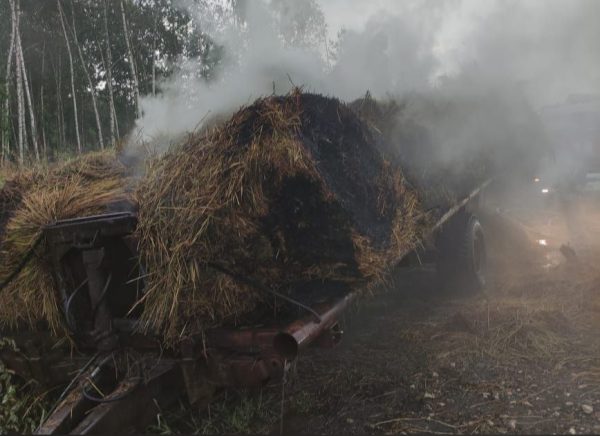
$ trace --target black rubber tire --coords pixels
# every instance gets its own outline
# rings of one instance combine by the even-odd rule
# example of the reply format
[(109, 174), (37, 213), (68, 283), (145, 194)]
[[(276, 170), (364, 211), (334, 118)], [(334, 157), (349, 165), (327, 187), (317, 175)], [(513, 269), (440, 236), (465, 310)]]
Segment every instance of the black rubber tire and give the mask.
[(443, 288), (454, 291), (469, 293), (479, 292), (485, 289), (486, 283), (487, 254), (483, 229), (479, 221), (473, 214), (462, 214), (449, 223), (439, 236), (437, 246), (438, 253), (437, 264), (438, 281)]

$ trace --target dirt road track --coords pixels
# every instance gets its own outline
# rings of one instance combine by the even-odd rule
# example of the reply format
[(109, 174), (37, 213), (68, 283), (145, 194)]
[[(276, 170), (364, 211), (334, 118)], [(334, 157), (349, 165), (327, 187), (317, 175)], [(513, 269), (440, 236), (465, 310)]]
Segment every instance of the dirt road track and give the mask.
[[(392, 291), (368, 304), (351, 320), (346, 329), (348, 335), (338, 349), (328, 353), (311, 350), (298, 363), (298, 379), (290, 389), (290, 411), (285, 420), (286, 430), (294, 432), (345, 434), (415, 432), (460, 433), (600, 433), (600, 299), (599, 273), (589, 265), (561, 265), (548, 269), (541, 264), (511, 269), (513, 277), (500, 270), (493, 276), (487, 296), (439, 295), (431, 272), (420, 272), (398, 275)], [(300, 414), (293, 408), (303, 404), (307, 406)]]

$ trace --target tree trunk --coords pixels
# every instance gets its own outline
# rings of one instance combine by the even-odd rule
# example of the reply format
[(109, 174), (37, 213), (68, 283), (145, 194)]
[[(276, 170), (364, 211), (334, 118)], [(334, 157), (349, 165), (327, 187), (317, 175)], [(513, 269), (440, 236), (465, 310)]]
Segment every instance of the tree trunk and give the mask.
[(81, 137), (82, 144), (87, 144), (86, 132), (85, 125), (85, 103), (82, 98), (80, 102), (79, 109), (79, 114)]
[(59, 130), (58, 128), (59, 136), (59, 149), (64, 149), (66, 142), (65, 128), (64, 111), (64, 106), (62, 96), (62, 57), (59, 51), (58, 59), (57, 90), (58, 110), (57, 117), (58, 115)]
[(152, 74), (152, 95), (155, 96), (156, 96), (156, 61), (155, 48), (153, 51), (153, 55)]
[(20, 9), (19, 0), (16, 0), (15, 4), (15, 17), (14, 19), (16, 23), (15, 28), (15, 54), (16, 76), (18, 119), (18, 159), (20, 164), (23, 164), (24, 160), (24, 144), (26, 141), (25, 135), (26, 135), (25, 129), (23, 87), (22, 71), (18, 46), (18, 40), (20, 31), (19, 27), (20, 13)]
[(75, 11), (72, 3), (72, 30), (74, 39), (78, 52), (79, 58), (85, 73), (90, 90), (92, 98), (92, 104), (95, 115), (96, 125), (97, 125), (98, 139), (101, 149), (104, 149), (104, 144), (101, 121), (97, 105), (97, 100), (96, 89), (93, 83), (86, 63), (84, 59), (80, 44), (78, 40), (77, 33), (75, 18)]
[(114, 145), (119, 135), (114, 99), (112, 80), (112, 57), (110, 37), (108, 29), (108, 0), (104, 0), (104, 25), (106, 45), (106, 54), (107, 58), (105, 62), (103, 55), (103, 60), (105, 67), (107, 78), (107, 83), (109, 94), (110, 130), (111, 128), (111, 144)]
[(12, 135), (12, 139), (15, 144), (18, 144), (18, 129), (14, 121), (14, 117), (11, 117), (10, 120), (11, 129)]
[(127, 25), (126, 15), (125, 14), (124, 2), (125, 1), (121, 0), (120, 4), (121, 8), (122, 21), (123, 25), (124, 37), (126, 44), (130, 67), (133, 81), (135, 102), (136, 116), (138, 118), (140, 117), (139, 104), (139, 83), (136, 70), (135, 61), (131, 47)]
[(35, 156), (37, 161), (40, 159), (38, 143), (37, 130), (36, 122), (33, 104), (33, 100), (31, 94), (27, 72), (24, 61), (24, 57), (20, 35), (18, 33), (16, 43), (17, 41), (17, 48), (19, 55), (19, 59), (22, 72), (25, 95), (27, 99), (27, 105), (29, 109), (29, 113), (31, 133), (32, 144), (34, 149)]
[(9, 133), (11, 129), (9, 128), (10, 124), (10, 80), (12, 65), (12, 60), (14, 52), (14, 45), (16, 29), (16, 16), (14, 0), (10, 0), (11, 14), (11, 32), (9, 49), (7, 57), (5, 92), (5, 98), (1, 122), (2, 146), (0, 163), (4, 163), (8, 157), (10, 149), (10, 140)]
[(154, 26), (153, 38), (152, 57), (152, 95), (156, 97), (156, 45), (157, 33), (157, 29), (158, 15), (155, 19)]
[(56, 148), (58, 149), (62, 148), (62, 143), (61, 120), (60, 116), (61, 104), (61, 78), (60, 74), (61, 58), (60, 53), (58, 53), (58, 59), (57, 66), (53, 65), (54, 69), (54, 81), (56, 92), (56, 110), (54, 111), (56, 116), (56, 128), (57, 134)]
[(47, 142), (45, 120), (44, 95), (44, 90), (45, 68), (45, 43), (43, 44), (42, 59), (41, 79), (40, 90), (40, 115), (42, 136), (42, 140), (43, 152), (44, 160), (47, 160)]
[(82, 153), (81, 138), (80, 140), (79, 126), (77, 105), (77, 101), (76, 97), (74, 79), (74, 72), (72, 54), (68, 34), (66, 29), (64, 13), (61, 4), (60, 0), (58, 0), (57, 4), (62, 28), (65, 39), (68, 54), (69, 58), (70, 74), (71, 82), (71, 89), (73, 105), (74, 120), (75, 126), (77, 146), (78, 153)]

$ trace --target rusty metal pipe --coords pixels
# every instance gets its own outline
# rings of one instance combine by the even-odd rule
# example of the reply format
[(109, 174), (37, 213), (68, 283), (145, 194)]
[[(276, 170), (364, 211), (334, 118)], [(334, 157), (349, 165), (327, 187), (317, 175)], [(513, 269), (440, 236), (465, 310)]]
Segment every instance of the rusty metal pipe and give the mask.
[(336, 325), (341, 314), (356, 297), (356, 293), (351, 293), (336, 301), (319, 305), (314, 308), (321, 318), (320, 323), (311, 315), (295, 320), (282, 329), (255, 329), (241, 330), (219, 329), (210, 330), (206, 332), (205, 340), (208, 347), (224, 350), (228, 350), (240, 353), (263, 354), (273, 351), (287, 361), (292, 361), (297, 357), (299, 350), (306, 347), (318, 339), (321, 335), (330, 330)]
[(274, 329), (250, 329), (244, 330), (222, 329), (215, 329), (205, 332), (205, 339), (208, 347), (211, 347), (246, 353), (256, 353), (273, 348), (274, 338), (278, 334), (278, 330)]
[(321, 322), (317, 322), (313, 317), (305, 317), (295, 321), (290, 324), (274, 338), (274, 350), (281, 354), (296, 355), (299, 350), (306, 347), (312, 343), (324, 333), (333, 328), (337, 323), (341, 314), (350, 304), (356, 297), (357, 293), (350, 293), (343, 298), (332, 303), (323, 304), (315, 308), (321, 318)]
[(254, 355), (271, 354), (273, 351), (287, 361), (292, 361), (297, 357), (298, 347), (296, 340), (291, 336), (281, 331), (280, 329), (273, 328), (271, 329), (255, 329), (243, 330), (217, 329), (206, 331), (205, 336), (206, 344), (208, 348), (231, 351), (236, 353)]

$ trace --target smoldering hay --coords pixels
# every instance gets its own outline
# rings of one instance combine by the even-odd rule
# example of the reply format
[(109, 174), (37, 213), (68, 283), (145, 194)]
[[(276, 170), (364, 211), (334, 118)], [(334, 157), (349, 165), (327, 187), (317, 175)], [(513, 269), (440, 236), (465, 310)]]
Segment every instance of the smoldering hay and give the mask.
[[(159, 158), (148, 159), (145, 175), (136, 180), (135, 192), (130, 191), (131, 175), (114, 156), (108, 160), (106, 176), (92, 177), (83, 176), (81, 167), (88, 167), (85, 158), (70, 173), (54, 169), (40, 177), (45, 182), (32, 184), (15, 204), (8, 218), (1, 246), (1, 281), (36, 239), (42, 226), (58, 219), (101, 213), (112, 202), (124, 198), (137, 203), (138, 217), (137, 237), (139, 260), (144, 270), (144, 292), (137, 304), (141, 309), (141, 329), (161, 335), (167, 344), (218, 325), (234, 324), (256, 309), (272, 308), (274, 297), (265, 288), (300, 299), (309, 294), (323, 292), (330, 283), (350, 289), (365, 289), (380, 278), (385, 269), (402, 253), (418, 245), (430, 222), (418, 194), (407, 182), (399, 165), (382, 157), (383, 136), (369, 126), (356, 112), (336, 99), (295, 91), (288, 95), (263, 98), (235, 113), (228, 121), (190, 135)], [(7, 303), (0, 310), (1, 323), (48, 321), (53, 330), (61, 332), (61, 308), (42, 246), (36, 258), (4, 292)]]
[(421, 238), (426, 219), (416, 193), (408, 188), (400, 168), (383, 159), (375, 144), (380, 138), (347, 106), (334, 99), (297, 91), (287, 96), (261, 99), (237, 112), (229, 121), (205, 134), (191, 135), (185, 143), (169, 152), (151, 167), (139, 190), (139, 225), (137, 230), (142, 264), (148, 269), (142, 321), (148, 329), (161, 331), (166, 338), (172, 339), (235, 319), (259, 305), (269, 304), (273, 296), (238, 279), (243, 276), (265, 287), (296, 296), (328, 282), (357, 288), (377, 279), (386, 267), (403, 251), (415, 246)]

